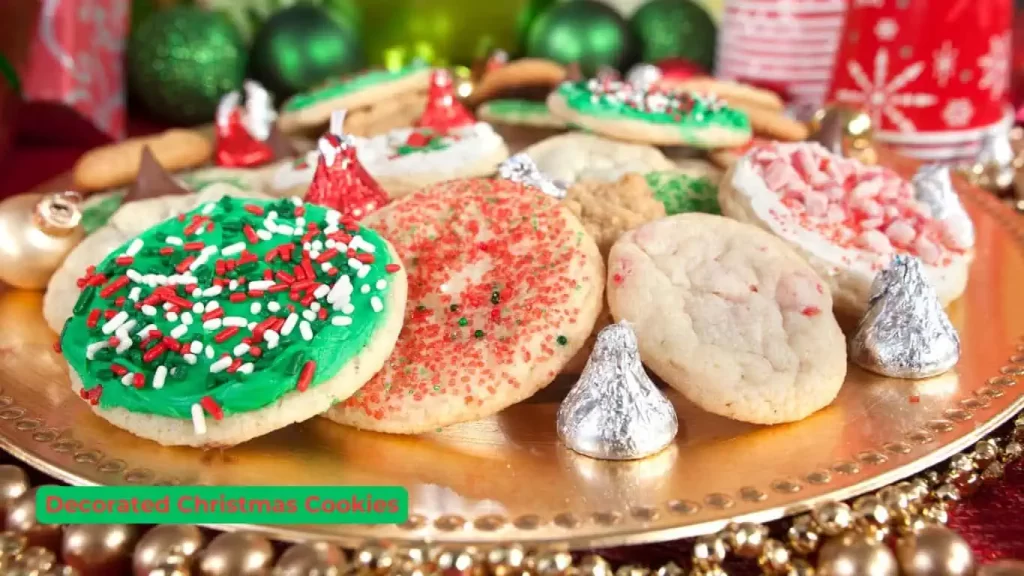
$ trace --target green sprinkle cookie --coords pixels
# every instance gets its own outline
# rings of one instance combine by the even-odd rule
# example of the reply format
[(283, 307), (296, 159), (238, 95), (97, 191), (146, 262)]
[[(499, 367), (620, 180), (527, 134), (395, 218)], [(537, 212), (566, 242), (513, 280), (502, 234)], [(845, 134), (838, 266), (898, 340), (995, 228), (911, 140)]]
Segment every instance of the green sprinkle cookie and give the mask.
[(682, 213), (697, 212), (712, 214), (721, 214), (717, 196), (718, 192), (717, 187), (710, 179), (702, 177), (695, 177), (680, 173), (671, 172), (651, 172), (644, 176), (656, 199), (664, 205), (666, 212), (669, 216)]

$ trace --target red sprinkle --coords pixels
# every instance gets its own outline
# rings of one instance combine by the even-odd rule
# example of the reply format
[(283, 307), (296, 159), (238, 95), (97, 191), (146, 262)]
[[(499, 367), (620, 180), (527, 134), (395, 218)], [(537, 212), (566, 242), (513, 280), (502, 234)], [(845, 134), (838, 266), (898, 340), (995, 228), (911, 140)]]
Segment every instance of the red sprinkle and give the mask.
[(279, 282), (287, 284), (291, 284), (295, 282), (296, 279), (294, 277), (283, 271), (277, 271), (275, 274), (275, 279)]
[(101, 290), (100, 295), (101, 297), (106, 298), (110, 297), (122, 288), (128, 285), (130, 281), (128, 277), (122, 275)]
[(242, 302), (246, 300), (247, 296), (244, 292), (234, 292), (229, 297), (229, 301), (236, 303)]
[(319, 263), (325, 262), (337, 256), (340, 252), (335, 248), (331, 248), (326, 251), (320, 254), (315, 260)]
[(166, 351), (166, 347), (162, 341), (146, 351), (142, 358), (144, 363), (148, 363), (153, 361), (161, 355)]
[(97, 386), (89, 390), (84, 389), (84, 388), (80, 390), (80, 395), (83, 399), (87, 401), (92, 405), (98, 405), (103, 389), (101, 385), (97, 385)]
[(113, 374), (118, 377), (124, 377), (129, 371), (124, 367), (118, 364), (111, 364), (110, 369)]
[(913, 395), (909, 397), (910, 404), (911, 403), (919, 403), (920, 401), (920, 396), (916, 395)]
[(821, 313), (821, 309), (817, 307), (813, 306), (808, 306), (803, 309), (801, 313), (806, 316), (811, 317), (815, 316)]
[(252, 214), (259, 216), (264, 215), (264, 210), (261, 206), (255, 205), (244, 205), (244, 209)]
[(303, 392), (307, 390), (313, 378), (316, 367), (316, 362), (311, 360), (311, 361), (306, 362), (301, 371), (296, 386), (297, 390)]
[(179, 273), (183, 273), (188, 270), (189, 266), (194, 262), (196, 258), (190, 255), (181, 261), (176, 267), (176, 271)]
[(115, 260), (115, 264), (122, 266), (130, 266), (134, 261), (134, 257), (126, 255), (120, 255)]
[(240, 366), (241, 366), (242, 362), (241, 358), (235, 358), (232, 362), (230, 366), (226, 370), (227, 372), (232, 373), (236, 372)]
[(60, 340), (59, 338), (54, 341), (53, 345), (53, 349), (56, 353), (60, 354), (62, 353), (62, 349)]
[(205, 396), (200, 400), (200, 404), (204, 410), (208, 413), (216, 420), (221, 420), (223, 417), (223, 412), (219, 404), (214, 399), (209, 396)]
[(201, 250), (205, 247), (205, 243), (201, 241), (191, 241), (184, 244), (183, 249), (190, 251), (197, 251)]
[(305, 210), (304, 206), (297, 206), (294, 211), (294, 213), (296, 217), (300, 217), (304, 216), (305, 212)]
[(165, 247), (160, 248), (158, 252), (159, 254), (164, 256), (171, 255), (173, 254), (175, 250), (173, 247), (169, 246), (165, 246)]
[(180, 353), (182, 346), (180, 342), (169, 336), (167, 336), (162, 338), (162, 344), (168, 349), (176, 353)]
[(400, 266), (394, 263), (390, 263), (385, 266), (385, 271), (389, 273), (394, 273), (400, 270)]
[[(249, 297), (255, 298), (259, 298), (263, 296), (265, 291), (261, 290), (249, 290), (247, 293)], [(273, 288), (273, 286), (270, 287)]]
[(191, 222), (184, 230), (184, 235), (191, 235), (198, 231), (201, 226), (205, 223), (205, 217), (198, 215), (194, 215)]
[(261, 348), (255, 346), (251, 348), (250, 347), (249, 354), (255, 358), (261, 357), (262, 353), (262, 352)]
[(356, 254), (355, 258), (359, 261), (365, 264), (371, 264), (375, 261), (375, 257), (372, 253), (363, 252)]
[(277, 293), (285, 291), (289, 289), (289, 286), (286, 284), (275, 284), (269, 288), (269, 292), (273, 293)]
[(243, 232), (247, 240), (251, 244), (256, 244), (260, 241), (254, 229), (247, 223), (243, 228)]
[(89, 286), (99, 286), (105, 283), (107, 280), (106, 276), (102, 274), (98, 274), (91, 277), (89, 279), (86, 283)]
[(96, 328), (101, 313), (99, 309), (94, 308), (90, 312), (87, 318), (86, 325), (90, 328)]
[(123, 308), (125, 301), (126, 300), (124, 296), (119, 296), (115, 301), (115, 306), (119, 308)]
[(117, 312), (118, 311), (112, 310), (107, 310), (102, 313), (104, 314), (103, 315), (104, 319), (109, 320), (116, 316)]
[(214, 341), (218, 343), (222, 343), (234, 336), (238, 333), (238, 328), (233, 326), (224, 328), (224, 329), (214, 336)]
[(133, 376), (132, 383), (135, 388), (139, 389), (143, 388), (146, 382), (145, 377), (142, 373), (137, 372)]
[(202, 319), (204, 322), (210, 320), (218, 318), (222, 318), (225, 314), (223, 308), (218, 307), (216, 309), (208, 311), (203, 314)]

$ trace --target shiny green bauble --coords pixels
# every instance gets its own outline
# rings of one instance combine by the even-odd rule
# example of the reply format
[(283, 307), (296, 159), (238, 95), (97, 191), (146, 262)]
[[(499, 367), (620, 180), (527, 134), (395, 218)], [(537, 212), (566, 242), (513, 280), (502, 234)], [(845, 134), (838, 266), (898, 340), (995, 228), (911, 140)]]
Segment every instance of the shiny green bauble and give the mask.
[(267, 20), (254, 39), (250, 54), (250, 76), (260, 82), (280, 100), (299, 92), (304, 91), (330, 78), (358, 71), (364, 66), (364, 54), (359, 35), (353, 27), (343, 25), (321, 8), (307, 4), (297, 4), (276, 13)]
[(128, 85), (133, 95), (152, 114), (161, 120), (180, 125), (196, 124), (212, 120), (219, 100), (224, 94), (240, 88), (245, 76), (246, 51), (240, 34), (223, 15), (193, 7), (184, 6), (154, 13), (133, 31), (126, 50)]
[(532, 57), (548, 58), (566, 65), (577, 61), (583, 74), (593, 76), (602, 66), (622, 70), (631, 64), (634, 56), (634, 42), (632, 33), (628, 24), (617, 11), (605, 4), (594, 0), (573, 0), (552, 7), (537, 17), (527, 35), (526, 53)]
[(714, 60), (716, 41), (716, 26), (707, 11), (693, 0), (652, 0), (642, 6), (632, 17), (630, 23), (641, 47), (641, 60), (645, 62), (656, 62), (669, 58), (683, 58), (700, 66), (705, 70), (711, 70)]

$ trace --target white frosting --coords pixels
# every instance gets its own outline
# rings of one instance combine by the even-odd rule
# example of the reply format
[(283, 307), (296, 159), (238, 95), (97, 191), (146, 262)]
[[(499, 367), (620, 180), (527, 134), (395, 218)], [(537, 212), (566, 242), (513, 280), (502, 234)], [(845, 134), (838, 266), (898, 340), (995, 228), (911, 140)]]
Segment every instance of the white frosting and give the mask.
[[(736, 193), (742, 196), (756, 217), (778, 236), (799, 247), (808, 255), (818, 260), (827, 268), (831, 276), (842, 270), (869, 284), (880, 270), (886, 266), (896, 252), (882, 253), (871, 250), (840, 246), (830, 241), (817, 232), (802, 225), (787, 206), (783, 204), (781, 196), (770, 189), (765, 181), (755, 168), (752, 153), (748, 153), (736, 164), (731, 184)], [(922, 261), (925, 271), (933, 283), (945, 282), (950, 273), (950, 267), (929, 265)], [(967, 256), (950, 253), (950, 259), (954, 261)], [(784, 150), (785, 145), (779, 145)]]
[(503, 141), (488, 123), (478, 122), (474, 124), (454, 129), (450, 131), (454, 141), (445, 149), (418, 152), (396, 157), (396, 149), (405, 143), (414, 130), (410, 128), (396, 129), (386, 134), (370, 138), (356, 138), (357, 156), (372, 176), (400, 176), (412, 174), (458, 173), (465, 165), (474, 163), (491, 155), (503, 145)]
[(301, 186), (308, 186), (312, 181), (316, 168), (319, 154), (317, 150), (312, 150), (306, 154), (305, 159), (306, 167), (300, 169), (295, 167), (295, 161), (289, 161), (280, 167), (275, 171), (271, 181), (271, 187), (275, 190), (286, 190)]

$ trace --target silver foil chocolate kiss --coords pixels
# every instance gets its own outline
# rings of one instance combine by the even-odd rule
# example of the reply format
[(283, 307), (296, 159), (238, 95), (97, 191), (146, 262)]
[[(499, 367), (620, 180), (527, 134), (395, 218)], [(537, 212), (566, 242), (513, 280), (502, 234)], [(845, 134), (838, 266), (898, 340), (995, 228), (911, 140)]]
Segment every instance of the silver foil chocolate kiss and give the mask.
[(499, 166), (498, 173), (500, 178), (527, 185), (538, 189), (543, 193), (557, 199), (563, 199), (566, 195), (566, 188), (543, 175), (533, 160), (523, 152), (509, 158)]
[(624, 322), (608, 326), (600, 331), (593, 351), (580, 378), (560, 406), (557, 418), (557, 431), (562, 442), (573, 451), (594, 458), (609, 460), (634, 460), (644, 458), (660, 452), (672, 443), (678, 431), (678, 422), (674, 406), (657, 388), (647, 375), (640, 361), (637, 340), (632, 328)]
[(627, 74), (627, 83), (636, 88), (643, 90), (647, 89), (662, 79), (662, 72), (660, 68), (652, 64), (641, 63), (632, 67)]
[(946, 222), (950, 230), (957, 238), (959, 243), (966, 247), (973, 246), (975, 237), (973, 224), (962, 203), (953, 185), (949, 166), (940, 164), (929, 164), (921, 167), (912, 179), (913, 186), (916, 200), (928, 206), (932, 217)]
[(960, 340), (941, 304), (933, 287), (928, 283), (919, 260), (912, 256), (896, 255), (888, 267), (877, 275), (873, 283), (869, 307), (849, 345), (849, 358), (859, 366), (884, 376), (897, 378), (920, 379), (939, 375), (951, 369), (957, 363), (960, 353)]

